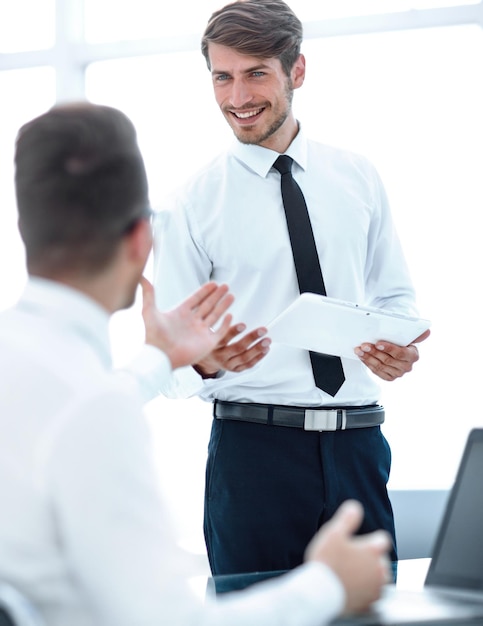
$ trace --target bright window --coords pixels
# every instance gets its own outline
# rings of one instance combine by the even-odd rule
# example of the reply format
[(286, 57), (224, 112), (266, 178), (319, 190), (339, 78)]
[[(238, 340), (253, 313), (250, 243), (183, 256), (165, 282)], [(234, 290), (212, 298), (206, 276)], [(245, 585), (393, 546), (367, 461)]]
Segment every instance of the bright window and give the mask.
[(317, 3), (312, 0), (293, 0), (290, 5), (302, 20), (315, 20), (390, 13), (446, 7), (461, 5), (478, 4), (479, 0), (460, 0), (456, 1), (450, 0), (339, 0), (332, 2), (321, 2)]
[(202, 31), (211, 13), (219, 7), (220, 3), (215, 0), (209, 0), (185, 2), (170, 2), (168, 8), (157, 0), (138, 0), (134, 2), (130, 0), (86, 0), (86, 39), (92, 43), (122, 40), (132, 40), (142, 38), (171, 37), (175, 35), (197, 33)]
[[(398, 382), (381, 384), (388, 418), (384, 429), (393, 450), (392, 488), (448, 487), (452, 481), (469, 428), (483, 425), (483, 413), (478, 412), (480, 364), (483, 342), (478, 315), (480, 271), (483, 264), (479, 217), (483, 203), (483, 90), (481, 86), (483, 31), (478, 25), (469, 24), (440, 27), (324, 37), (311, 35), (303, 44), (307, 60), (307, 80), (294, 99), (295, 112), (310, 135), (324, 142), (364, 154), (372, 160), (383, 178), (416, 287), (421, 314), (433, 320), (433, 336), (420, 348), (421, 359), (412, 373)], [(1, 116), (0, 121), (0, 262), (3, 269), (0, 310), (13, 303), (25, 281), (23, 251), (17, 231), (13, 186), (13, 141), (21, 124), (50, 107), (59, 93), (123, 108), (136, 125), (149, 176), (153, 205), (233, 138), (213, 99), (209, 74), (200, 53), (198, 39), (211, 12), (223, 4), (215, 0), (195, 0), (160, 10), (160, 0), (71, 0), (77, 9), (75, 23), (54, 23), (55, 0), (7, 0), (0, 5), (0, 69)], [(146, 408), (157, 446), (160, 471), (184, 543), (202, 550), (201, 520), (205, 454), (211, 420), (210, 406), (197, 400), (177, 401), (158, 398)], [(343, 0), (315, 3), (311, 0), (292, 0), (291, 5), (306, 23), (364, 15), (364, 32), (370, 31), (371, 15), (426, 10), (437, 20), (439, 8), (471, 9), (477, 0)], [(143, 337), (138, 301), (133, 310), (113, 316), (112, 333), (116, 364), (125, 361), (136, 351)], [(84, 32), (86, 37), (82, 45), (68, 38)], [(155, 40), (161, 40), (166, 53), (152, 48)], [(55, 32), (62, 33), (62, 42), (54, 45)], [(374, 22), (374, 31), (380, 31), (381, 20)], [(85, 24), (78, 23), (78, 15), (85, 15)], [(56, 18), (69, 20), (66, 12)], [(452, 12), (456, 25), (462, 21)]]
[(210, 75), (201, 53), (196, 51), (100, 62), (90, 65), (86, 72), (86, 92), (89, 99), (119, 107), (128, 114), (135, 124), (149, 175), (151, 202), (155, 206), (162, 197), (185, 180), (187, 173), (193, 172), (223, 147), (231, 133), (213, 103)]
[(15, 137), (21, 125), (35, 116), (43, 112), (55, 102), (55, 76), (52, 68), (35, 68), (0, 72), (0, 94), (2, 94), (2, 114), (0, 118), (0, 135), (1, 139), (0, 150), (0, 204), (2, 208), (0, 212), (0, 260), (1, 270), (0, 310), (14, 303), (22, 290), (26, 275), (24, 265), (24, 252), (18, 232), (13, 183), (14, 168), (13, 163)]
[(54, 14), (55, 0), (3, 0), (0, 4), (0, 53), (10, 53), (24, 51), (44, 49), (52, 46), (54, 42), (55, 23)]

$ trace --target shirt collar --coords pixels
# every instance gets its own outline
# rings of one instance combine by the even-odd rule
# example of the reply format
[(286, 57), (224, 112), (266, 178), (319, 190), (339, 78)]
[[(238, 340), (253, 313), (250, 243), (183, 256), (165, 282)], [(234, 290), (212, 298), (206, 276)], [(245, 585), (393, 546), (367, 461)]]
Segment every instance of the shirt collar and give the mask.
[(109, 313), (93, 300), (81, 292), (77, 290), (57, 282), (36, 277), (29, 277), (26, 287), (17, 305), (18, 308), (48, 318), (60, 326), (68, 329), (88, 342), (106, 367), (112, 367), (112, 361), (109, 334)]
[[(274, 162), (279, 155), (276, 151), (256, 145), (244, 144), (236, 140), (231, 150), (232, 154), (240, 161), (261, 177), (266, 178)], [(305, 170), (307, 166), (307, 139), (302, 129), (299, 124), (299, 131), (294, 139), (284, 154), (290, 156), (301, 169)]]

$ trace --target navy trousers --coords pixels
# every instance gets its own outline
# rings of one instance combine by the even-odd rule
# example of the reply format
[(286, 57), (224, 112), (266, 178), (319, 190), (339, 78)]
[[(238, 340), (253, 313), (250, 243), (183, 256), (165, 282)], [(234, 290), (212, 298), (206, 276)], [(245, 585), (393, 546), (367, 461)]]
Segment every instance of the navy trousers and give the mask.
[(353, 497), (364, 505), (365, 517), (359, 532), (364, 533), (377, 529), (386, 529), (393, 537), (392, 561), (397, 560), (393, 514), (386, 487), (391, 463), (390, 448), (379, 427), (330, 432), (310, 432), (295, 428), (214, 419), (210, 438), (206, 474), (204, 529), (209, 561), (213, 575), (292, 569), (302, 563), (306, 546), (320, 526), (331, 517), (342, 501)]

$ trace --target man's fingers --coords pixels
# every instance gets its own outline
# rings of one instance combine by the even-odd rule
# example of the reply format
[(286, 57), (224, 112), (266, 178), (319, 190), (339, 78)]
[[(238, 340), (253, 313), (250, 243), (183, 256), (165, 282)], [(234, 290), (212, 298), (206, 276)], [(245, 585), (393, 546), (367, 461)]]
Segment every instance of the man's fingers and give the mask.
[[(206, 283), (184, 301), (183, 305), (189, 312), (193, 313), (210, 327), (214, 326), (220, 319), (233, 303), (234, 299), (233, 295), (229, 293), (229, 288), (226, 284), (218, 285), (214, 282)], [(224, 324), (222, 333), (218, 333), (220, 338), (226, 335), (227, 328)], [(235, 331), (225, 340), (228, 341), (242, 331)]]
[(360, 548), (364, 549), (368, 548), (375, 554), (379, 554), (383, 555), (388, 553), (392, 545), (392, 539), (389, 533), (384, 530), (377, 530), (365, 534), (354, 536), (353, 538)]
[(373, 548), (375, 552), (384, 553), (388, 552), (391, 547), (392, 541), (389, 533), (383, 530), (378, 530), (363, 536), (360, 538), (366, 540), (368, 545), (369, 545)]
[(222, 340), (225, 345), (226, 339), (230, 330), (230, 326), (232, 319), (232, 314), (227, 314), (223, 319), (222, 323), (219, 327), (214, 333), (214, 335), (217, 339), (218, 343), (222, 342)]
[(428, 329), (422, 334), (411, 342), (412, 344), (419, 343), (423, 341), (428, 338), (431, 332), (430, 329)]
[[(205, 319), (207, 315), (211, 314), (216, 306), (227, 296), (229, 289), (227, 284), (218, 285), (214, 282), (209, 282), (202, 286), (185, 301), (185, 305), (191, 310), (196, 310), (202, 319)], [(234, 296), (230, 295), (231, 302), (233, 302)]]
[[(215, 299), (211, 304), (208, 311), (203, 318), (204, 320), (210, 327), (217, 323), (222, 316), (229, 308), (233, 303), (234, 299), (233, 295), (228, 293), (224, 293)], [(200, 307), (200, 313), (203, 317), (202, 307)]]
[[(191, 310), (198, 308), (206, 299), (218, 289), (221, 289), (216, 283), (211, 281), (203, 285), (198, 289), (190, 296), (185, 300), (184, 304)], [(227, 292), (229, 288), (225, 285), (220, 287)]]
[(207, 286), (206, 294), (201, 298), (200, 298), (196, 305), (193, 307), (202, 319), (206, 319), (208, 315), (212, 315), (217, 306), (227, 297), (231, 305), (235, 297), (231, 294), (228, 294), (229, 289), (227, 285), (219, 285), (214, 284), (215, 289), (209, 290), (208, 288), (211, 284), (210, 282)]
[(231, 341), (238, 335), (243, 332), (246, 328), (245, 324), (241, 323), (239, 323), (235, 325), (230, 327), (226, 333), (223, 339), (223, 346), (226, 346)]
[(240, 372), (251, 368), (263, 358), (268, 353), (270, 345), (270, 340), (266, 339), (254, 345), (246, 352), (231, 359), (230, 366), (231, 371)]
[(250, 345), (257, 341), (262, 337), (266, 335), (267, 329), (263, 327), (260, 327), (253, 330), (248, 333), (237, 342), (235, 344), (231, 344), (230, 347), (240, 352), (248, 349)]
[(265, 335), (267, 331), (264, 327), (261, 327), (249, 332), (236, 342), (231, 342), (235, 337), (240, 334), (246, 329), (246, 325), (242, 323), (239, 323), (229, 329), (223, 341), (223, 345), (218, 349), (224, 350), (227, 359), (237, 356), (247, 351), (251, 345)]
[(329, 523), (333, 528), (333, 529), (346, 535), (352, 535), (358, 530), (362, 522), (364, 513), (362, 505), (357, 500), (346, 500), (339, 507)]
[(142, 289), (142, 304), (143, 310), (149, 309), (155, 306), (155, 301), (154, 288), (150, 281), (143, 276), (142, 276), (140, 280), (140, 285)]
[(400, 377), (410, 369), (406, 361), (388, 360), (385, 362), (384, 360), (369, 356), (367, 356), (364, 360), (365, 365), (370, 368), (372, 372), (384, 380), (391, 381)]

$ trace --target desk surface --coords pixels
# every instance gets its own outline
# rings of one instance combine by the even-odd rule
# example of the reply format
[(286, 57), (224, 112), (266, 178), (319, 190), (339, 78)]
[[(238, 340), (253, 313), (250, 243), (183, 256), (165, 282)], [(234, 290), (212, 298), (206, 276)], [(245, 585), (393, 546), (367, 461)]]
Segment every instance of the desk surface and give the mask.
[[(422, 588), (430, 562), (428, 557), (423, 559), (417, 559), (401, 560), (398, 562), (396, 587), (406, 590), (416, 590)], [(200, 598), (204, 598), (207, 590), (207, 585), (210, 577), (203, 575), (194, 577), (190, 581), (191, 585), (195, 592)]]
[[(424, 583), (431, 559), (425, 558), (423, 559), (416, 559), (402, 560), (398, 562), (396, 587), (400, 590), (410, 592), (420, 590), (424, 585)], [(202, 599), (206, 598), (206, 593), (213, 593), (213, 588), (207, 590), (208, 582), (212, 587), (213, 583), (209, 576), (199, 576), (192, 580), (194, 590)], [(483, 621), (469, 618), (456, 622), (459, 624), (466, 623), (479, 624), (483, 626)], [(447, 623), (446, 616), (443, 620), (430, 622), (435, 626), (440, 624)], [(353, 622), (342, 619), (341, 624), (349, 623), (353, 624)], [(436, 620), (441, 619), (438, 613)], [(340, 622), (337, 619), (335, 623)], [(415, 624), (417, 622), (410, 622)]]

